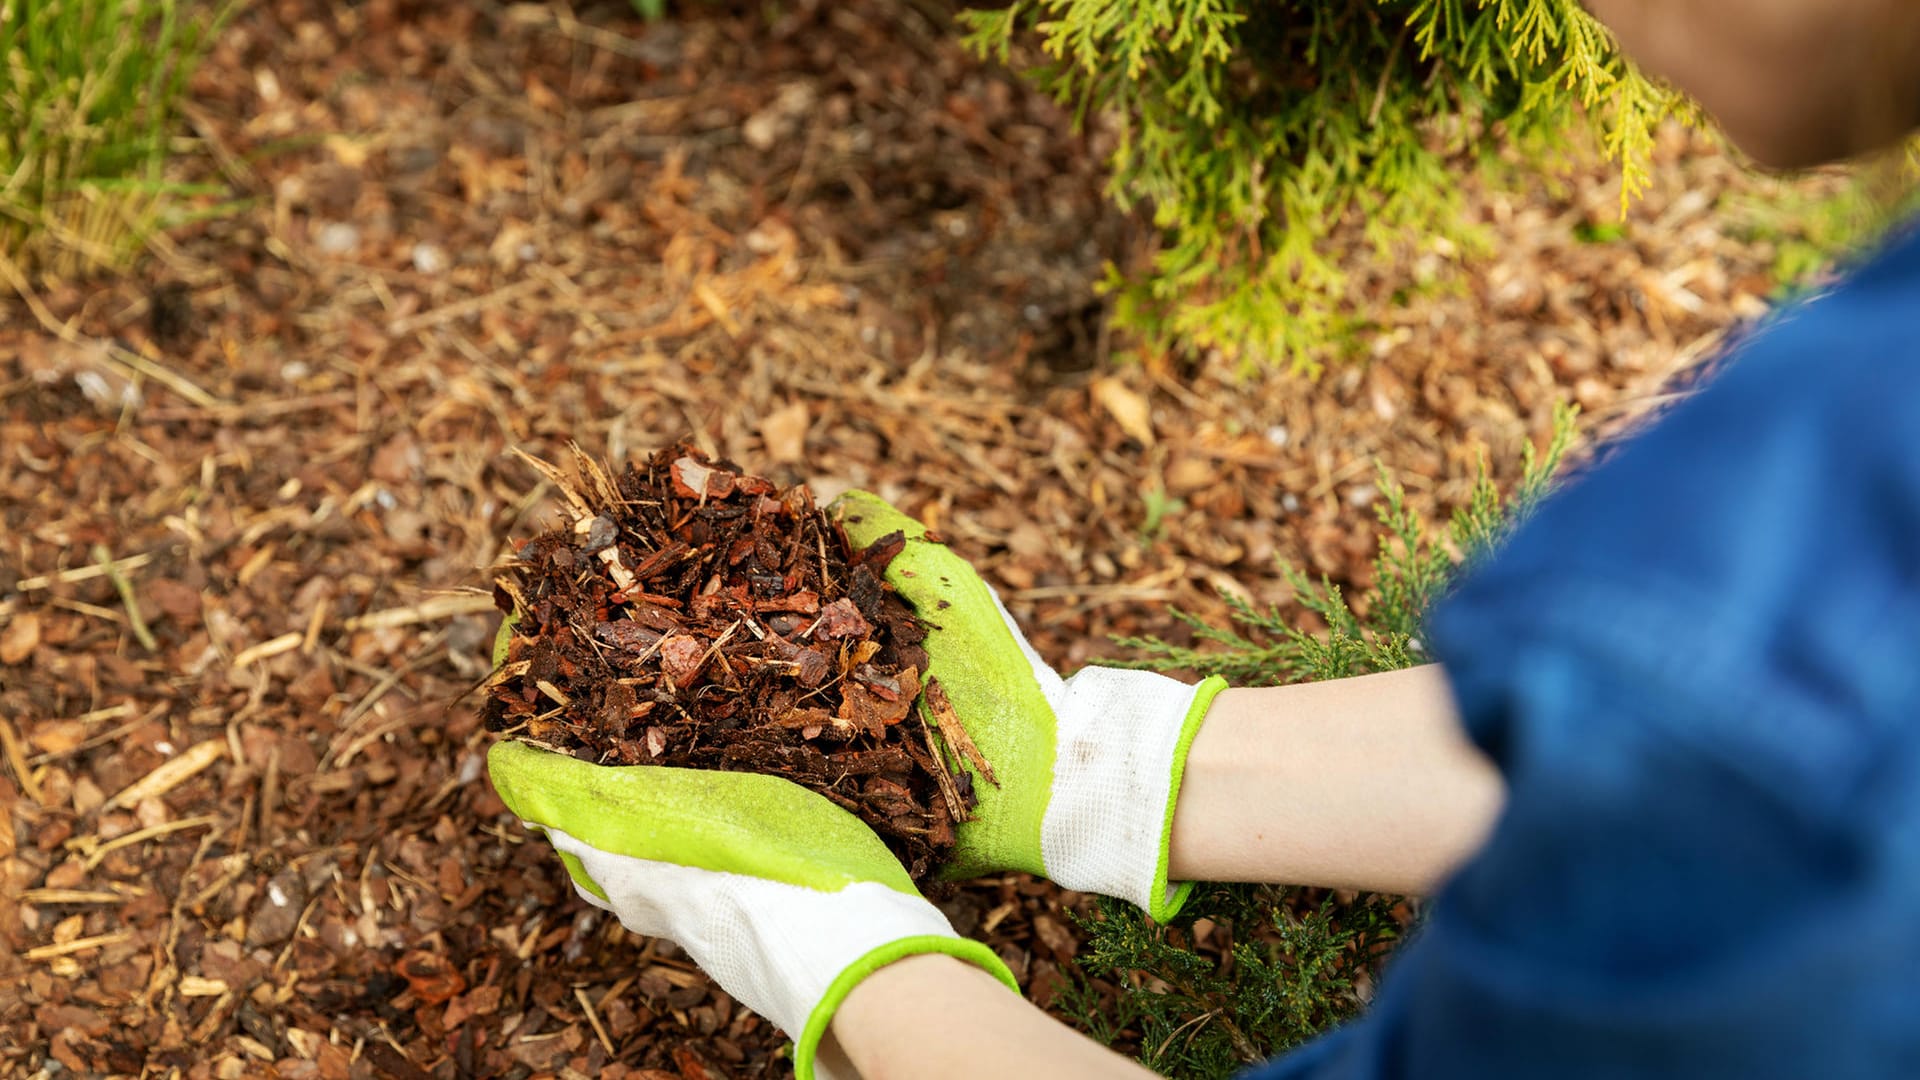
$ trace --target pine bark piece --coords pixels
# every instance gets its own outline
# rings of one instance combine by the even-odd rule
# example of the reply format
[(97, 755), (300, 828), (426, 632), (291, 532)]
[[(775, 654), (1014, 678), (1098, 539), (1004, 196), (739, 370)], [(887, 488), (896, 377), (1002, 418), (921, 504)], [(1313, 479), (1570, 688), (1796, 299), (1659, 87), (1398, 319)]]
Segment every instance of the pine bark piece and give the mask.
[(563, 523), (517, 545), (515, 558), (496, 569), (495, 603), (520, 614), (505, 662), (479, 686), (489, 729), (605, 765), (652, 765), (759, 772), (791, 779), (856, 814), (882, 837), (918, 882), (929, 884), (973, 804), (970, 776), (955, 776), (936, 740), (990, 778), (978, 751), (951, 717), (908, 724), (927, 687), (924, 625), (880, 576), (903, 543), (897, 535), (857, 552), (802, 487), (784, 489), (681, 442), (617, 473), (572, 447), (572, 473), (527, 457), (564, 500)]
[(981, 753), (961, 724), (949, 697), (935, 678), (927, 677), (922, 697), (947, 744), (987, 781), (997, 787), (998, 782), (989, 762)]
[(968, 807), (962, 797), (959, 786), (946, 762), (944, 753), (934, 738), (932, 725), (922, 716), (920, 728), (927, 752), (926, 768), (934, 773), (943, 799), (947, 804), (950, 816), (957, 821), (967, 820), (969, 815)]

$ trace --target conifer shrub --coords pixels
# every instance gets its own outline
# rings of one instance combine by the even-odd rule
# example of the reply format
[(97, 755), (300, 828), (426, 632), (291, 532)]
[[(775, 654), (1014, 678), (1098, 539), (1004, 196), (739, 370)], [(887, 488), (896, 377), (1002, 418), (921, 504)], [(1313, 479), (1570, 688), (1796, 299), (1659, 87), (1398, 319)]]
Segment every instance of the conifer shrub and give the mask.
[[(1135, 1055), (1149, 1068), (1175, 1078), (1223, 1078), (1284, 1051), (1356, 1014), (1418, 902), (1397, 897), (1258, 885), (1212, 884), (1196, 888), (1185, 909), (1170, 925), (1157, 925), (1130, 904), (1102, 899), (1081, 926), (1086, 940), (1055, 1006), (1095, 1039)], [(1428, 661), (1419, 637), (1421, 620), (1461, 568), (1486, 554), (1541, 497), (1572, 436), (1574, 411), (1568, 406), (1557, 412), (1554, 436), (1544, 453), (1527, 452), (1518, 488), (1504, 500), (1485, 472), (1445, 533), (1431, 534), (1405, 505), (1404, 490), (1381, 470), (1380, 537), (1373, 587), (1361, 603), (1350, 603), (1333, 584), (1288, 572), (1299, 604), (1326, 628), (1305, 630), (1278, 607), (1263, 608), (1228, 594), (1232, 625), (1215, 627), (1186, 612), (1173, 613), (1193, 630), (1193, 644), (1176, 644), (1157, 637), (1119, 639), (1140, 658), (1116, 663), (1155, 670), (1218, 673), (1237, 686), (1279, 685), (1389, 671)], [(1226, 941), (1218, 956), (1195, 946), (1203, 927), (1213, 948)]]
[(1164, 238), (1150, 266), (1108, 270), (1116, 322), (1141, 337), (1147, 349), (1217, 349), (1249, 366), (1280, 362), (1311, 370), (1364, 314), (1346, 304), (1347, 279), (1327, 240), (1337, 229), (1356, 228), (1381, 252), (1400, 249), (1411, 237), (1456, 248), (1477, 244), (1473, 229), (1458, 218), (1460, 163), (1512, 145), (1538, 152), (1592, 129), (1621, 171), (1623, 205), (1646, 186), (1655, 127), (1686, 106), (1674, 92), (1643, 77), (1618, 53), (1611, 35), (1574, 0), (1012, 0), (1006, 6), (963, 14), (974, 50), (1006, 62), (1040, 53), (1028, 76), (1082, 116), (1103, 112), (1117, 128), (1108, 193), (1121, 207), (1148, 206)]

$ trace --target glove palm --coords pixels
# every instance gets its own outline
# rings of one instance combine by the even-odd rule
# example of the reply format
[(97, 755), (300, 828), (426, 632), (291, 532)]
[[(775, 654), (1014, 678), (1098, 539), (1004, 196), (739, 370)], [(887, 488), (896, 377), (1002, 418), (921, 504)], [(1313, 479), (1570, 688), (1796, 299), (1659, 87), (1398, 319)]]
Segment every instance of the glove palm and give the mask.
[(1215, 677), (1194, 687), (1151, 672), (1089, 667), (1064, 680), (1037, 655), (982, 577), (943, 544), (927, 538), (925, 526), (873, 495), (855, 490), (834, 503), (849, 540), (861, 548), (899, 531), (905, 538), (904, 548), (887, 564), (886, 579), (931, 627), (925, 643), (931, 675), (949, 696), (958, 719), (994, 773), (995, 782), (975, 774), (973, 788), (979, 800), (973, 821), (961, 824), (948, 874), (957, 878), (1010, 869), (1043, 874), (1065, 887), (1129, 899), (1162, 921), (1178, 911), (1191, 887), (1167, 882), (1167, 843), (1186, 753), (1215, 694), (1226, 685)]
[(582, 898), (615, 914), (630, 931), (675, 941), (733, 997), (770, 1019), (796, 1040), (795, 1071), (802, 1080), (812, 1075), (815, 1052), (839, 1003), (863, 977), (890, 962), (916, 953), (943, 952), (977, 964), (1018, 990), (1003, 962), (985, 945), (957, 936), (940, 911), (921, 897), (896, 859), (868, 827), (820, 795), (778, 777), (645, 766), (600, 766), (514, 742), (502, 742), (488, 753), (489, 774), (502, 800), (528, 827), (543, 831), (558, 852)]

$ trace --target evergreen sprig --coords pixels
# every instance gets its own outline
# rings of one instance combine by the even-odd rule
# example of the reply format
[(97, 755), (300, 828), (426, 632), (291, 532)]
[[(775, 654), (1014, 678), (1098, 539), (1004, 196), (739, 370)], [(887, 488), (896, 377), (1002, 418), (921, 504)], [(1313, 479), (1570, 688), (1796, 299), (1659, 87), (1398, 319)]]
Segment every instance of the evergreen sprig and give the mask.
[[(1303, 909), (1287, 891), (1268, 886), (1212, 886), (1196, 889), (1177, 931), (1154, 926), (1123, 902), (1100, 897), (1092, 917), (1078, 920), (1089, 941), (1079, 960), (1086, 969), (1139, 981), (1110, 1002), (1095, 981), (1083, 977), (1068, 984), (1055, 1005), (1071, 1015), (1088, 1017), (1084, 1030), (1107, 1044), (1130, 1047), (1145, 1066), (1172, 1077), (1227, 1077), (1315, 1035), (1357, 1013), (1363, 999), (1363, 981), (1401, 932), (1390, 897), (1367, 896), (1343, 905), (1328, 898)], [(1191, 947), (1193, 925), (1204, 918), (1228, 939), (1225, 962), (1217, 962)]]
[[(1081, 925), (1087, 937), (1076, 974), (1055, 1004), (1095, 1039), (1135, 1053), (1147, 1066), (1173, 1077), (1224, 1078), (1321, 1032), (1357, 1013), (1385, 952), (1401, 931), (1394, 898), (1367, 894), (1342, 902), (1298, 889), (1218, 884), (1201, 886), (1173, 925), (1156, 925), (1132, 905), (1104, 899)], [(1321, 632), (1303, 631), (1285, 611), (1223, 593), (1230, 622), (1218, 627), (1177, 608), (1171, 613), (1192, 630), (1193, 644), (1176, 644), (1156, 637), (1118, 639), (1143, 656), (1118, 666), (1217, 673), (1239, 686), (1277, 685), (1394, 670), (1427, 661), (1419, 639), (1422, 619), (1465, 565), (1485, 556), (1544, 496), (1574, 432), (1575, 409), (1556, 409), (1553, 436), (1543, 453), (1527, 448), (1514, 494), (1503, 499), (1484, 468), (1467, 501), (1437, 535), (1406, 506), (1404, 490), (1382, 469), (1379, 475), (1381, 536), (1370, 600), (1358, 615), (1335, 584), (1285, 568), (1297, 604), (1326, 626)], [(1229, 945), (1219, 960), (1194, 947), (1194, 925), (1203, 918), (1228, 937)]]
[(969, 44), (980, 54), (1010, 60), (1016, 39), (1036, 38), (1046, 61), (1028, 75), (1083, 116), (1100, 109), (1117, 125), (1108, 193), (1122, 207), (1147, 204), (1165, 237), (1150, 269), (1108, 272), (1117, 321), (1143, 336), (1149, 348), (1219, 349), (1250, 366), (1277, 361), (1313, 369), (1360, 318), (1343, 304), (1347, 276), (1329, 253), (1328, 235), (1351, 222), (1382, 252), (1404, 246), (1408, 235), (1478, 247), (1478, 235), (1459, 216), (1458, 160), (1506, 145), (1552, 146), (1588, 116), (1598, 123), (1602, 146), (1621, 168), (1623, 206), (1648, 184), (1654, 130), (1683, 104), (1671, 90), (1642, 78), (1619, 54), (1610, 34), (1573, 0), (1014, 0), (1004, 8), (966, 12)]

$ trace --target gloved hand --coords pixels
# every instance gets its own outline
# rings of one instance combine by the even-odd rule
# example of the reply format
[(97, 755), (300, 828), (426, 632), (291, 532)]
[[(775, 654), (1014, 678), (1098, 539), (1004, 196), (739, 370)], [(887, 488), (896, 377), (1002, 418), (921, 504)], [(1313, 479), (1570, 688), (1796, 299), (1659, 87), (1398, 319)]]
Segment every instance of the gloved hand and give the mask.
[(957, 878), (1010, 869), (1043, 874), (1066, 888), (1127, 899), (1163, 922), (1182, 907), (1192, 883), (1168, 883), (1168, 843), (1187, 751), (1223, 681), (1216, 676), (1193, 686), (1152, 672), (1088, 667), (1064, 680), (1039, 658), (985, 581), (942, 543), (926, 539), (924, 526), (872, 494), (853, 490), (835, 502), (832, 509), (855, 547), (864, 547), (898, 530), (906, 535), (906, 546), (888, 565), (885, 577), (932, 628), (924, 644), (930, 659), (929, 675), (943, 687), (961, 724), (995, 774), (997, 785), (975, 774), (976, 818), (960, 825), (948, 876)]
[(602, 766), (506, 740), (492, 747), (487, 762), (495, 789), (510, 810), (553, 843), (584, 900), (614, 913), (629, 930), (674, 941), (730, 994), (795, 1038), (795, 1074), (802, 1080), (813, 1076), (815, 1054), (836, 1008), (861, 979), (896, 959), (919, 953), (946, 953), (980, 965), (1018, 992), (1012, 973), (986, 945), (956, 935), (944, 915), (916, 891), (905, 871), (877, 836), (846, 810), (788, 780), (763, 775), (642, 766)]

